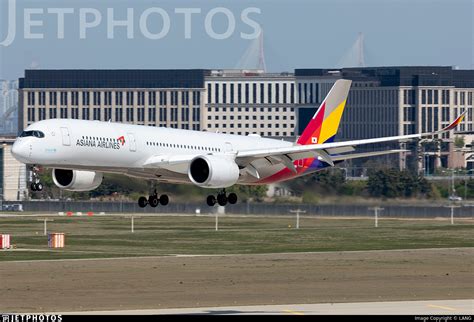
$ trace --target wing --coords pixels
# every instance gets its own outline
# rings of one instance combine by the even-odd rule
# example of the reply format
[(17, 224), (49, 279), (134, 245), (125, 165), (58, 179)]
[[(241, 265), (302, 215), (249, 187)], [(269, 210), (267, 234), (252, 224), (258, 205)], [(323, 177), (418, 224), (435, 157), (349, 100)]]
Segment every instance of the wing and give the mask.
[[(347, 159), (356, 158), (350, 154), (346, 155), (331, 156), (331, 150), (370, 144), (397, 141), (404, 141), (419, 138), (428, 137), (443, 133), (453, 129), (463, 120), (468, 111), (465, 111), (454, 121), (446, 127), (441, 130), (436, 132), (408, 135), (387, 137), (359, 140), (341, 142), (305, 145), (296, 145), (288, 147), (264, 149), (239, 151), (236, 156), (236, 161), (239, 165), (243, 166), (250, 163), (254, 160), (264, 158), (281, 162), (291, 170), (296, 171), (293, 161), (308, 158), (317, 158), (333, 166), (335, 161), (344, 160), (345, 156)], [(396, 153), (393, 149), (386, 153)], [(365, 157), (370, 155), (359, 156)]]

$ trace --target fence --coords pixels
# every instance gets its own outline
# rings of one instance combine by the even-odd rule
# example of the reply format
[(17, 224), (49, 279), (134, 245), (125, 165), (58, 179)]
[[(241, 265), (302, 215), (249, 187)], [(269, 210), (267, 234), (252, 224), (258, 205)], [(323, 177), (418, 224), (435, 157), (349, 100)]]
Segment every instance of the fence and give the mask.
[[(13, 205), (22, 204), (23, 211), (32, 212), (42, 212), (46, 213), (55, 212), (92, 212), (97, 213), (102, 212), (109, 213), (186, 214), (195, 214), (198, 208), (201, 214), (213, 213), (217, 210), (217, 206), (212, 208), (205, 204), (197, 203), (188, 203), (184, 204), (176, 203), (172, 203), (166, 207), (160, 206), (153, 208), (150, 207), (140, 208), (136, 202), (98, 202), (86, 201), (82, 202), (78, 201), (27, 201), (23, 202), (4, 202), (4, 208), (14, 209)], [(239, 203), (241, 204), (231, 205), (225, 208), (225, 213), (230, 214), (267, 215), (290, 215), (290, 210), (300, 209), (306, 211), (305, 215), (329, 216), (373, 216), (373, 211), (368, 209), (375, 205), (347, 204), (328, 204), (323, 205), (301, 204), (277, 204), (255, 203)], [(424, 218), (447, 217), (451, 215), (451, 209), (446, 205), (383, 205), (382, 203), (378, 205), (385, 209), (379, 214), (384, 217), (403, 217)], [(458, 208), (454, 208), (454, 217), (473, 218), (474, 214), (474, 207), (465, 205)]]

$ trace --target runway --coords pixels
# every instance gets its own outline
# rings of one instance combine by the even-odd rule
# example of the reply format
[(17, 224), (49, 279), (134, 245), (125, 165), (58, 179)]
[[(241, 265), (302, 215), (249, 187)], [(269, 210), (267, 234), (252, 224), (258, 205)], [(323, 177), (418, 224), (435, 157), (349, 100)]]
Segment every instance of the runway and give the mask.
[[(81, 312), (97, 314), (101, 312), (121, 314), (203, 314), (393, 314), (472, 314), (472, 261), (474, 249), (470, 248), (458, 249), (424, 249), (397, 251), (335, 252), (223, 256), (173, 256), (114, 259), (0, 262), (0, 278), (4, 296), (0, 304), (0, 312)], [(320, 303), (356, 303), (352, 304), (324, 304)], [(463, 299), (468, 301), (456, 302)]]
[(426, 301), (405, 301), (383, 302), (343, 303), (311, 304), (287, 305), (238, 306), (232, 307), (217, 307), (197, 308), (145, 310), (98, 311), (84, 312), (69, 312), (61, 314), (88, 315), (190, 315), (295, 315), (472, 315), (474, 312), (474, 299), (468, 300), (448, 300)]

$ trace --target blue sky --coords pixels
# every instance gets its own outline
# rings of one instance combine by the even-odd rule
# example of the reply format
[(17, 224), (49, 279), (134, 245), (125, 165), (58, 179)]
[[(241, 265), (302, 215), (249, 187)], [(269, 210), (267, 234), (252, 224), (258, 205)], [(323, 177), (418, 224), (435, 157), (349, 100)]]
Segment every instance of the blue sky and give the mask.
[[(474, 9), (472, 0), (391, 0), (323, 0), (319, 1), (301, 0), (222, 1), (182, 0), (167, 1), (159, 0), (81, 0), (17, 0), (16, 20), (17, 32), (16, 38), (8, 47), (0, 46), (0, 78), (13, 79), (23, 76), (24, 70), (33, 66), (45, 69), (76, 68), (94, 69), (123, 68), (234, 68), (252, 41), (241, 37), (241, 33), (250, 33), (254, 30), (240, 18), (242, 11), (250, 7), (258, 8), (260, 14), (253, 13), (248, 16), (263, 27), (266, 63), (269, 71), (290, 71), (296, 68), (334, 68), (346, 56), (360, 32), (364, 33), (366, 66), (421, 65), (440, 65), (457, 66), (464, 69), (472, 69), (474, 65), (473, 51)], [(158, 7), (166, 11), (170, 19), (169, 33), (162, 39), (152, 40), (145, 37), (139, 25), (140, 16), (146, 9)], [(227, 39), (219, 40), (210, 37), (205, 27), (206, 17), (211, 10), (220, 7), (226, 8), (235, 18), (235, 31)], [(113, 39), (107, 39), (107, 8), (112, 8), (117, 19), (126, 17), (128, 7), (133, 9), (134, 38), (128, 40), (126, 29), (117, 27)], [(101, 13), (102, 21), (98, 27), (89, 29), (85, 40), (79, 38), (79, 8), (95, 8)], [(43, 34), (43, 39), (24, 39), (24, 8), (43, 9), (44, 14), (34, 14), (32, 19), (43, 24), (31, 29), (32, 33)], [(74, 13), (65, 16), (65, 39), (57, 39), (57, 16), (47, 13), (48, 8), (74, 8)], [(191, 40), (184, 37), (184, 15), (175, 13), (176, 8), (198, 8), (202, 13), (192, 15)], [(0, 0), (0, 43), (6, 38), (11, 23), (8, 18), (8, 0)], [(212, 29), (217, 33), (224, 33), (228, 27), (228, 20), (225, 14), (217, 13), (212, 20)], [(147, 26), (152, 34), (162, 30), (162, 19), (156, 15), (150, 15)]]

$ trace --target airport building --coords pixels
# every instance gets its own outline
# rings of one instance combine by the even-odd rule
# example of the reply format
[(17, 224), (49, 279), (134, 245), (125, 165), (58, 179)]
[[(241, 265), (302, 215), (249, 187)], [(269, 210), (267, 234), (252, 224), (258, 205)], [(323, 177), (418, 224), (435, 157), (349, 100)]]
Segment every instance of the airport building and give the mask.
[[(412, 167), (429, 174), (433, 173), (435, 168), (444, 167), (454, 168), (465, 167), (472, 168), (474, 164), (466, 158), (466, 151), (455, 145), (456, 136), (463, 138), (466, 145), (474, 141), (473, 97), (474, 93), (474, 70), (457, 70), (450, 67), (379, 67), (375, 68), (352, 68), (331, 70), (325, 69), (300, 69), (295, 71), (296, 81), (320, 82), (320, 97), (324, 97), (328, 90), (327, 83), (341, 78), (354, 80), (337, 137), (339, 141), (388, 136), (403, 135), (437, 131), (446, 126), (467, 109), (468, 114), (453, 136), (452, 133), (443, 134), (438, 142), (426, 140), (417, 145), (404, 144), (400, 147), (412, 150), (411, 152), (384, 158), (396, 159), (401, 168)], [(313, 111), (312, 107), (300, 104), (297, 108), (300, 129), (312, 117)], [(399, 143), (389, 144), (390, 145), (362, 147), (362, 149), (399, 148)]]
[(296, 96), (294, 75), (288, 73), (270, 74), (259, 71), (231, 70), (217, 70), (211, 72), (205, 79), (205, 108), (203, 112), (202, 127), (210, 131), (217, 131), (230, 134), (245, 135), (253, 134), (268, 137), (276, 137), (291, 138), (295, 137), (296, 114), (295, 110)]
[(1, 193), (0, 200), (11, 201), (23, 200), (27, 193), (27, 175), (26, 166), (15, 159), (11, 153), (11, 149), (16, 137), (12, 136), (13, 137), (0, 137), (0, 189), (1, 187), (0, 195)]
[(204, 76), (207, 71), (201, 70), (27, 70), (24, 78), (20, 79), (19, 102), (21, 107), (19, 113), (19, 126), (20, 130), (37, 121), (54, 118), (70, 118), (75, 119), (109, 121), (143, 125), (197, 130), (201, 130), (201, 112), (203, 108), (204, 82)]
[[(458, 130), (458, 135), (463, 137), (466, 144), (473, 142), (473, 110), (474, 70), (458, 70), (451, 67), (376, 67), (371, 68), (315, 69), (298, 69), (291, 73), (268, 73), (258, 70), (26, 70), (24, 78), (20, 79), (19, 100), (19, 131), (36, 121), (52, 118), (70, 118), (119, 122), (145, 125), (209, 131), (242, 135), (255, 135), (280, 138), (294, 141), (301, 132), (337, 79), (345, 78), (353, 81), (337, 140), (348, 140), (436, 131), (445, 126), (458, 115), (467, 109), (468, 115)], [(407, 145), (401, 146), (413, 152), (383, 157), (402, 168), (411, 167), (432, 174), (435, 167), (473, 167), (474, 163), (467, 164), (465, 151), (455, 152), (454, 137), (445, 134), (435, 148), (432, 141), (413, 146)], [(398, 142), (390, 145), (363, 147), (363, 149), (400, 148)]]

